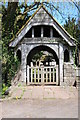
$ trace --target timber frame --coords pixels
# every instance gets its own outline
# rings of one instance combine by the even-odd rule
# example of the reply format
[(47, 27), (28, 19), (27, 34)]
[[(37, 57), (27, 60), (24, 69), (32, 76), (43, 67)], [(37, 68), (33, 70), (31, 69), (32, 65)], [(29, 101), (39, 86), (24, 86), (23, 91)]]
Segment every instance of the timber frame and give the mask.
[[(58, 73), (59, 79), (59, 85), (73, 85), (75, 80), (75, 73), (73, 63), (74, 65), (73, 52), (74, 48), (75, 50), (76, 44), (76, 39), (73, 38), (52, 16), (46, 9), (43, 5), (42, 3), (41, 5), (36, 11), (22, 27), (18, 32), (14, 38), (12, 38), (9, 44), (9, 46), (14, 48), (15, 52), (15, 56), (18, 50), (22, 51), (21, 52), (21, 63), (22, 79), (26, 84), (27, 82), (27, 78), (26, 80), (27, 75), (27, 71), (28, 59), (29, 54), (34, 51), (35, 53), (37, 49), (39, 52), (42, 48), (44, 50), (54, 51), (53, 52), (58, 59), (59, 61)], [(39, 37), (35, 37), (34, 33), (35, 31), (35, 26), (40, 27), (41, 27), (41, 36)], [(48, 37), (44, 37), (44, 27), (47, 26), (47, 28), (50, 28), (50, 36)], [(69, 51), (69, 61), (68, 59), (67, 64), (64, 60), (64, 55), (65, 49), (68, 53)], [(57, 30), (55, 31), (62, 37), (54, 37), (54, 34), (53, 29)], [(24, 36), (31, 30), (31, 32), (32, 30), (31, 35), (29, 38)], [(69, 69), (69, 73), (66, 72), (68, 69)], [(72, 69), (73, 71), (73, 77), (72, 74)], [(69, 79), (72, 79), (70, 82)], [(66, 73), (67, 73), (67, 77), (66, 74)], [(41, 46), (41, 49), (40, 48)]]

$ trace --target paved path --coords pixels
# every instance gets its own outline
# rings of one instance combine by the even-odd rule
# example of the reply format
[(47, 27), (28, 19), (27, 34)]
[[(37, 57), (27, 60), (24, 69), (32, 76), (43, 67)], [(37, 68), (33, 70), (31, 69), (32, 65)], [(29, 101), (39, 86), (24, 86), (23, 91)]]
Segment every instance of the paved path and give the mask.
[(8, 118), (78, 118), (78, 104), (77, 99), (65, 99), (67, 100), (61, 99), (46, 99), (42, 100), (38, 99), (32, 100), (24, 99), (20, 99), (22, 100), (11, 100), (5, 101), (2, 103), (3, 111), (3, 117)]
[(12, 87), (10, 93), (11, 96), (2, 101), (2, 116), (6, 118), (78, 118), (78, 90), (74, 87), (69, 87), (51, 86), (19, 86), (15, 86), (17, 87)]

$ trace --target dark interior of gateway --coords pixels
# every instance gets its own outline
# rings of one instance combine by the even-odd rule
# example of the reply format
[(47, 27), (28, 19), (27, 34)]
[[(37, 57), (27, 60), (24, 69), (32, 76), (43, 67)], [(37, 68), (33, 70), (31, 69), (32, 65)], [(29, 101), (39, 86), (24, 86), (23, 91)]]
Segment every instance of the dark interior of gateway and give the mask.
[(41, 26), (34, 26), (34, 37), (41, 37)]
[(29, 53), (27, 57), (27, 63), (29, 66), (32, 61), (32, 59), (35, 54), (40, 52), (41, 51), (46, 51), (53, 54), (53, 58), (55, 59), (57, 65), (58, 64), (59, 66), (59, 61), (58, 57), (55, 52), (55, 51), (50, 48), (50, 47), (42, 45), (38, 46), (32, 49)]
[(25, 37), (27, 38), (31, 38), (32, 36), (32, 28), (34, 28), (34, 37), (41, 37), (41, 27), (43, 27), (43, 37), (50, 37), (50, 30), (52, 27), (53, 36), (52, 37), (62, 38), (61, 37), (61, 36), (56, 30), (56, 29), (51, 26), (47, 25), (37, 25), (39, 26), (34, 26), (26, 33)]
[(64, 52), (64, 62), (69, 62), (70, 60), (69, 55), (69, 51), (66, 49)]
[(17, 53), (17, 57), (20, 63), (21, 63), (21, 50), (18, 50)]

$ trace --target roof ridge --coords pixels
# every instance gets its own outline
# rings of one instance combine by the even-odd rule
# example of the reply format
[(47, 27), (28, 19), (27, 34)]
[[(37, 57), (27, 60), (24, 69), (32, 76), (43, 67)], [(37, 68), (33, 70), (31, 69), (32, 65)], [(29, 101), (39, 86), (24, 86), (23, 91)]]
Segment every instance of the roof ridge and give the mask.
[(57, 21), (48, 11), (44, 5), (43, 2), (41, 4), (37, 9), (32, 15), (26, 22), (20, 29), (16, 34), (14, 37), (13, 35), (13, 37), (10, 41), (10, 42), (14, 40), (24, 28), (35, 15), (42, 7), (50, 16), (62, 29), (71, 39), (79, 43), (78, 40), (77, 40), (70, 35), (58, 22)]
[(72, 39), (79, 43), (80, 42), (76, 39), (72, 37), (74, 36), (72, 36), (66, 31), (64, 27), (60, 25), (57, 21), (48, 11), (43, 4), (43, 7), (46, 11), (52, 18), (54, 20), (55, 20), (56, 23), (63, 29), (65, 33), (67, 33), (68, 36)]

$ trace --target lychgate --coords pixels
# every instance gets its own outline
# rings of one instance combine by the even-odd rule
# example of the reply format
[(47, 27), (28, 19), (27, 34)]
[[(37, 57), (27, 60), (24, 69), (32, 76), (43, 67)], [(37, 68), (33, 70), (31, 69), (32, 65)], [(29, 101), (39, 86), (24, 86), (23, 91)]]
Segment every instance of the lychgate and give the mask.
[[(17, 54), (21, 62), (21, 80), (26, 83), (29, 84), (47, 84), (66, 85), (73, 85), (75, 82), (75, 72), (74, 65), (73, 52), (75, 48), (76, 44), (75, 42), (76, 40), (66, 32), (66, 31), (51, 15), (45, 8), (42, 4), (37, 10), (29, 19), (26, 23), (20, 30), (16, 35), (15, 38), (12, 39), (9, 45), (10, 47), (14, 47), (15, 53), (16, 56)], [(54, 57), (54, 61), (46, 62), (44, 63), (46, 64), (38, 64), (34, 66), (32, 62), (32, 58), (36, 52), (37, 53), (41, 51), (47, 51), (53, 55)]]

